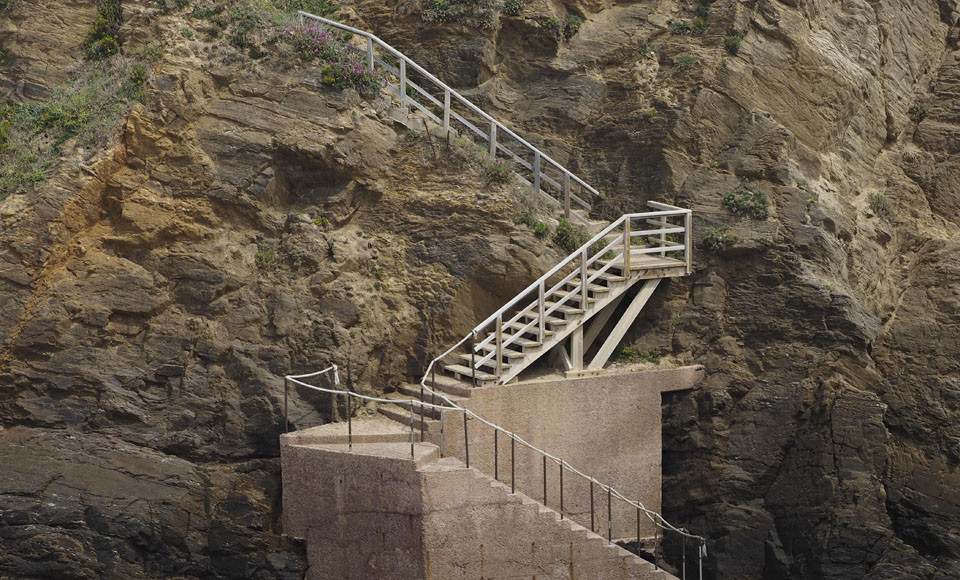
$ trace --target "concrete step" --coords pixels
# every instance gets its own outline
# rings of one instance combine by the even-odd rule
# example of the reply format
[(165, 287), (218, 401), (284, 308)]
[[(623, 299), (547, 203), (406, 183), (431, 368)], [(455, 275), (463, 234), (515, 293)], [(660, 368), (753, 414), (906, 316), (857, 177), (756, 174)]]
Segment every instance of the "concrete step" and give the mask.
[(387, 393), (384, 398), (397, 401), (394, 404), (401, 407), (409, 412), (412, 406), (415, 415), (418, 419), (421, 414), (421, 410), (424, 416), (431, 419), (440, 419), (440, 411), (431, 407), (421, 406), (415, 403), (409, 403), (410, 400), (419, 401), (419, 394), (413, 396), (403, 393)]
[(445, 371), (452, 374), (461, 381), (470, 382), (472, 376), (475, 376), (478, 383), (491, 383), (497, 380), (496, 376), (478, 370), (474, 371), (467, 366), (456, 364), (447, 364), (443, 366)]
[[(410, 426), (410, 410), (398, 404), (380, 404), (377, 408), (377, 412), (388, 418), (393, 420), (408, 429)], [(420, 441), (421, 425), (419, 416), (415, 412), (413, 425), (416, 440)], [(426, 420), (424, 423), (424, 429), (429, 430)]]

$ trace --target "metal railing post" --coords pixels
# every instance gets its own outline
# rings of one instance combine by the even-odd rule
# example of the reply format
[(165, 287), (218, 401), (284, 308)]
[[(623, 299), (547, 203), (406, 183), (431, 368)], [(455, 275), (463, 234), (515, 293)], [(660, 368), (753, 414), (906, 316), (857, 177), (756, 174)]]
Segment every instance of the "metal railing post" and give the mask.
[(466, 467), (469, 468), (470, 466), (469, 443), (468, 436), (468, 429), (467, 422), (468, 418), (466, 412), (463, 413), (464, 421), (464, 431), (465, 453), (465, 459)]
[(591, 520), (590, 532), (596, 532), (595, 521), (594, 493), (594, 483), (592, 479), (590, 482), (590, 503)]
[(704, 557), (706, 549), (705, 548), (705, 541), (701, 539), (698, 549), (698, 560), (699, 576), (699, 580), (703, 580), (703, 575), (702, 558)]
[(569, 172), (564, 172), (563, 191), (563, 196), (564, 218), (568, 219), (570, 218), (571, 202), (571, 178)]
[(693, 243), (692, 242), (692, 212), (687, 212), (684, 217), (684, 225), (685, 233), (684, 231), (685, 243), (684, 241), (685, 251), (686, 273), (691, 275), (692, 271)]
[(560, 504), (560, 511), (561, 521), (564, 517), (564, 497), (563, 474), (563, 466), (564, 462), (561, 458), (560, 463), (559, 488)]
[(423, 386), (421, 382), (420, 391), (420, 400), (421, 404), (420, 409), (420, 422), (421, 438), (421, 442), (424, 442), (425, 431), (424, 430), (425, 415), (424, 400), (424, 395)]
[(494, 472), (495, 472), (494, 476), (495, 480), (499, 480), (499, 473), (498, 450), (498, 429), (494, 429)]
[(538, 293), (538, 318), (539, 322), (538, 335), (538, 340), (541, 346), (546, 342), (545, 338), (545, 283), (542, 279), (539, 284)]
[(515, 476), (515, 437), (511, 436), (511, 493), (516, 493)]
[(608, 520), (608, 543), (612, 543), (612, 490), (608, 485), (607, 489), (608, 493), (608, 510), (607, 514)]
[(375, 68), (374, 53), (374, 45), (372, 37), (367, 37), (367, 53), (368, 67), (372, 72)]
[(630, 277), (631, 265), (631, 256), (630, 252), (631, 238), (631, 218), (627, 217), (624, 224), (623, 244), (624, 246), (624, 276), (628, 278)]
[(654, 557), (655, 569), (659, 569), (659, 526), (655, 520), (654, 522)]
[(451, 99), (451, 92), (449, 88), (445, 88), (444, 91), (443, 119), (443, 128), (444, 132), (449, 131), (450, 127)]
[(636, 507), (636, 522), (637, 546), (638, 556), (640, 551), (641, 531), (641, 511), (640, 507)]
[(546, 507), (547, 503), (547, 459), (545, 454), (542, 458), (543, 466), (543, 503)]
[(496, 159), (497, 141), (497, 124), (495, 121), (491, 121), (490, 125), (489, 140), (489, 153), (492, 161)]
[(289, 433), (288, 407), (288, 380), (285, 376), (284, 381), (284, 402), (283, 406), (284, 422), (284, 433)]
[(440, 412), (440, 423), (439, 446), (440, 450), (439, 454), (441, 458), (444, 456), (444, 412), (442, 409)]
[(407, 75), (406, 70), (406, 62), (405, 58), (401, 57), (399, 63), (399, 90), (401, 102), (401, 108), (405, 111), (407, 107), (406, 103), (407, 99), (406, 90)]
[[(348, 450), (352, 452), (352, 413), (351, 398), (349, 394), (346, 395), (345, 394), (347, 410), (348, 432)], [(347, 392), (349, 393), (349, 387)]]
[(503, 351), (503, 327), (502, 314), (497, 316), (496, 327), (496, 347), (495, 351), (496, 361), (496, 374), (499, 380), (503, 373), (503, 365), (502, 361)]
[(681, 534), (682, 548), (682, 574), (681, 579), (686, 580), (686, 536)]
[(410, 443), (411, 459), (415, 458), (415, 415), (414, 406), (412, 403), (410, 406)]
[(475, 356), (475, 342), (476, 334), (471, 332), (470, 346), (471, 362), (471, 381), (472, 387), (476, 387), (477, 383), (476, 375)]
[(540, 191), (541, 179), (541, 154), (539, 150), (535, 150), (534, 155), (534, 162), (533, 166), (534, 176), (533, 184), (534, 194), (539, 195)]

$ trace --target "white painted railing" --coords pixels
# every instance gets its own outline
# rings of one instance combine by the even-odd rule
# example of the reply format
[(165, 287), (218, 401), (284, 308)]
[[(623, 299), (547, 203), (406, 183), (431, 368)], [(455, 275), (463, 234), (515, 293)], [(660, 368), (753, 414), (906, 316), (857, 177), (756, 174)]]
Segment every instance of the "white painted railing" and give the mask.
[[(490, 159), (502, 158), (515, 162), (517, 179), (562, 210), (567, 220), (572, 216), (585, 224), (595, 200), (601, 197), (599, 192), (548, 155), (522, 138), (513, 131), (475, 105), (402, 53), (372, 34), (341, 23), (301, 11), (297, 16), (302, 26), (307, 19), (347, 32), (365, 39), (365, 48), (348, 47), (364, 53), (366, 67), (385, 73), (387, 86), (398, 95), (403, 107), (412, 106), (442, 127), (444, 131), (462, 129), (486, 142)], [(411, 72), (416, 75), (424, 87), (410, 79)], [(408, 88), (414, 91), (415, 99), (408, 94)], [(390, 82), (390, 76), (395, 80), (395, 84)], [(579, 214), (572, 210), (583, 210)]]
[[(650, 261), (640, 262), (646, 256), (665, 258), (670, 254), (682, 252), (682, 256), (670, 261), (685, 268), (687, 274), (692, 273), (692, 210), (655, 202), (647, 203), (658, 211), (623, 215), (604, 229), (475, 327), (467, 339), (472, 339), (473, 345), (468, 351), (471, 356), (470, 366), (475, 375), (477, 369), (494, 361), (493, 375), (501, 378), (504, 350), (525, 334), (533, 334), (541, 345), (547, 340), (546, 321), (553, 314), (576, 299), (585, 311), (589, 302), (580, 298), (588, 296), (588, 287), (613, 268), (617, 267), (625, 278), (629, 278), (632, 271), (649, 268)], [(505, 334), (504, 329), (516, 330), (511, 334)], [(670, 241), (672, 236), (684, 241)]]
[[(678, 535), (682, 542), (682, 578), (686, 580), (686, 543), (691, 539), (696, 549), (697, 565), (700, 580), (703, 578), (702, 560), (706, 555), (706, 538), (671, 524), (660, 514), (645, 507), (641, 501), (630, 499), (612, 487), (577, 469), (563, 459), (555, 456), (531, 444), (515, 433), (485, 419), (474, 412), (456, 404), (442, 393), (433, 390), (425, 384), (437, 360), (450, 353), (456, 346), (431, 362), (420, 384), (421, 390), (420, 399), (388, 399), (359, 394), (348, 390), (317, 386), (302, 380), (328, 374), (335, 388), (340, 386), (337, 364), (320, 371), (301, 375), (289, 375), (284, 377), (284, 413), (286, 421), (288, 390), (290, 384), (328, 394), (332, 397), (342, 396), (346, 400), (348, 433), (348, 449), (352, 450), (352, 401), (408, 405), (410, 413), (410, 448), (411, 458), (415, 458), (416, 432), (416, 408), (419, 408), (421, 420), (421, 442), (424, 434), (423, 421), (425, 409), (434, 409), (440, 412), (439, 448), (442, 457), (444, 447), (443, 418), (445, 413), (461, 413), (464, 418), (464, 446), (466, 467), (470, 468), (469, 437), (466, 419), (472, 419), (492, 429), (494, 440), (494, 451), (498, 449), (496, 442), (501, 436), (509, 438), (511, 447), (511, 493), (516, 493), (515, 458), (515, 447), (519, 445), (532, 451), (542, 457), (543, 471), (543, 505), (548, 506), (547, 489), (547, 462), (553, 463), (559, 467), (559, 494), (557, 506), (561, 517), (565, 517), (564, 475), (581, 478), (590, 484), (591, 532), (600, 532), (594, 525), (594, 503), (595, 487), (607, 500), (607, 541), (613, 544), (613, 501), (622, 502), (635, 509), (638, 550), (641, 537), (641, 518), (646, 518), (653, 523), (655, 532), (654, 547), (655, 566), (659, 568), (659, 546), (660, 538), (670, 532)], [(428, 394), (432, 402), (426, 402)], [(497, 473), (492, 476), (499, 480)]]

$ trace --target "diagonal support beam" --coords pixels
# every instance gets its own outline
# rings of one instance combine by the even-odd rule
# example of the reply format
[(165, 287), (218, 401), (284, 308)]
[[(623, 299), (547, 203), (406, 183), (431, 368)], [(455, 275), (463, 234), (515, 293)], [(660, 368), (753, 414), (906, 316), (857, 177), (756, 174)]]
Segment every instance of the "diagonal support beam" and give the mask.
[(587, 368), (591, 370), (597, 370), (603, 367), (635, 320), (658, 286), (662, 279), (656, 278), (647, 281), (627, 308), (624, 314), (604, 342), (594, 358), (590, 363)]
[(589, 327), (584, 336), (584, 343), (583, 347), (585, 352), (589, 350), (596, 339), (622, 300), (625, 294), (621, 294), (591, 319)]

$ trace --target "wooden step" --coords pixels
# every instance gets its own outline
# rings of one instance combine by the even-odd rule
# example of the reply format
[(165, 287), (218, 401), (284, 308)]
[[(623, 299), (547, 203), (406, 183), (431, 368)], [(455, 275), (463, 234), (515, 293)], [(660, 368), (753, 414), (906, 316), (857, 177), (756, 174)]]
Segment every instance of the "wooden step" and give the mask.
[[(456, 364), (447, 364), (443, 366), (444, 370), (469, 383), (474, 373), (469, 366), (467, 366)], [(475, 376), (478, 383), (492, 382), (497, 380), (497, 376), (477, 370), (475, 372)]]
[[(570, 322), (565, 319), (548, 316), (545, 320), (545, 324), (549, 325), (558, 326), (564, 326)], [(531, 320), (536, 320), (540, 314), (535, 312), (536, 313), (526, 313), (522, 316), (526, 319)]]
[[(522, 329), (530, 323), (528, 322), (517, 321), (503, 327), (505, 331), (518, 331)], [(524, 332), (536, 334), (540, 331), (539, 330), (537, 325), (534, 325)], [(546, 336), (551, 336), (555, 333), (551, 330), (547, 329), (546, 328), (545, 333)]]
[[(598, 285), (591, 282), (588, 286), (588, 292), (599, 293), (606, 293), (610, 292), (611, 288), (607, 286)], [(566, 286), (575, 289), (579, 288), (582, 284), (578, 281), (570, 281), (566, 283)]]
[[(471, 355), (467, 353), (458, 354), (458, 358), (463, 361), (468, 369), (471, 362)], [(481, 364), (484, 366), (488, 366), (494, 368), (496, 364), (495, 356)], [(501, 367), (504, 371), (508, 369), (512, 366), (508, 363), (501, 363)], [(476, 356), (475, 360), (478, 362), (484, 357), (481, 356)]]
[[(595, 278), (595, 280), (604, 280), (608, 282), (621, 282), (627, 279), (623, 276), (612, 274), (608, 270)], [(589, 269), (588, 272), (588, 278), (592, 278), (597, 273), (598, 269)]]
[[(512, 349), (508, 346), (507, 348), (503, 349), (502, 355), (508, 359), (523, 358), (525, 355), (521, 352)], [(492, 352), (496, 350), (496, 346), (491, 343), (491, 344), (482, 345), (481, 349), (486, 353)]]
[[(554, 293), (561, 298), (566, 297), (574, 291), (559, 290)], [(574, 300), (582, 304), (582, 298), (577, 290), (577, 294), (571, 297), (570, 300)], [(596, 303), (598, 299), (589, 297), (587, 299), (587, 304)]]
[[(565, 304), (558, 307), (554, 312), (562, 312), (568, 315), (578, 315), (583, 314), (584, 310), (583, 309), (566, 306), (566, 302)], [(547, 310), (554, 307), (558, 302), (545, 302)]]

